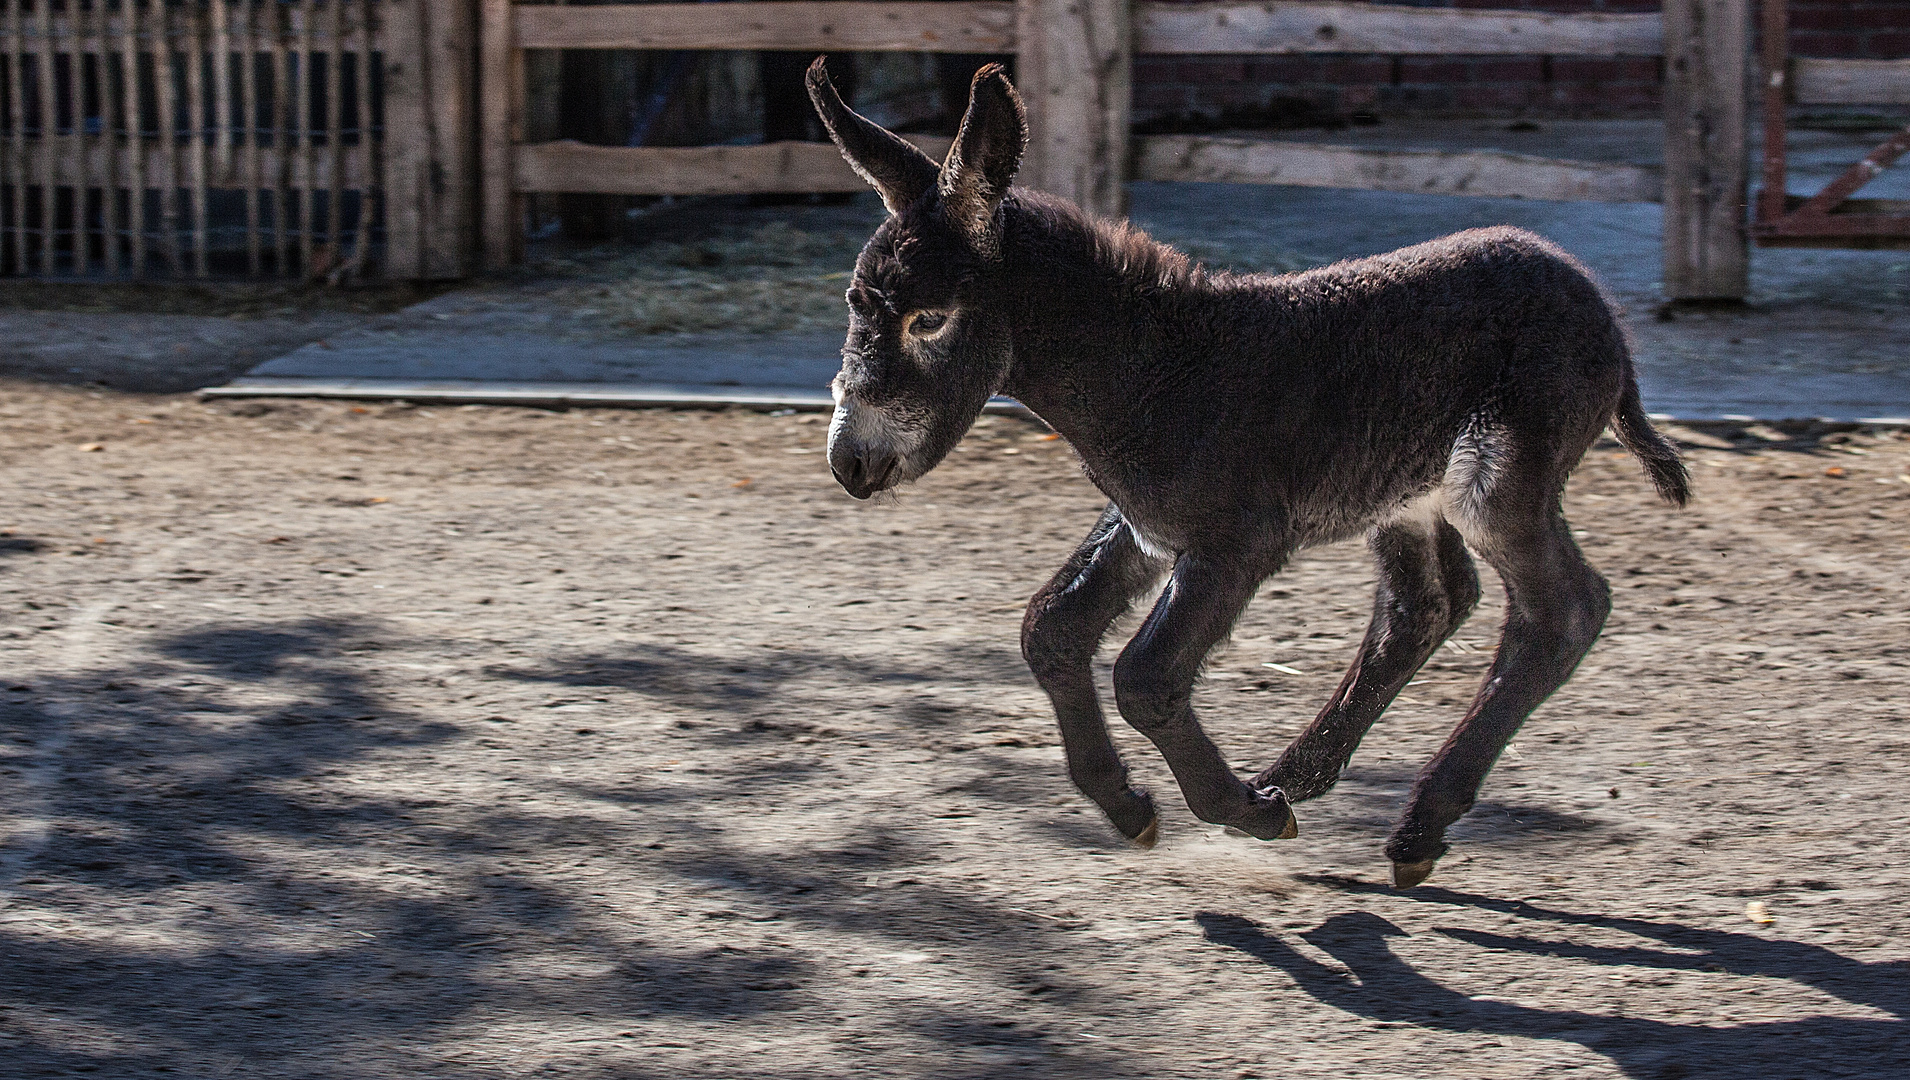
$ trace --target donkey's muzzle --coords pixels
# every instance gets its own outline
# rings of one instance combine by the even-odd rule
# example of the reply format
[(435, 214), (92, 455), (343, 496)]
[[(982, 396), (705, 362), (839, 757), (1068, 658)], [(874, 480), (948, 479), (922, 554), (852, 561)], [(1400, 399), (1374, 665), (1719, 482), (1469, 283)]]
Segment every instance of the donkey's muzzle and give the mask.
[(858, 499), (866, 499), (890, 486), (900, 464), (900, 457), (895, 452), (866, 445), (859, 445), (849, 439), (841, 439), (834, 442), (829, 451), (829, 462), (834, 476), (847, 493)]

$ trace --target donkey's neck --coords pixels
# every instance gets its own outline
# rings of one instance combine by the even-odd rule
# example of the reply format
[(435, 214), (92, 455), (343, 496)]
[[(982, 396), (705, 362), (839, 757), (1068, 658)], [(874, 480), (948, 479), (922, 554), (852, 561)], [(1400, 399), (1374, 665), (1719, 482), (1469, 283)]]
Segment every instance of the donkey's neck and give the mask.
[(1127, 427), (1131, 414), (1155, 398), (1182, 358), (1199, 350), (1190, 340), (1185, 310), (1210, 291), (1206, 272), (1185, 256), (1126, 225), (1096, 220), (1063, 199), (1017, 189), (1003, 207), (1003, 257), (1008, 271), (1002, 304), (1011, 315), (1014, 360), (1003, 390), (1030, 407), (1078, 446), (1096, 433)]

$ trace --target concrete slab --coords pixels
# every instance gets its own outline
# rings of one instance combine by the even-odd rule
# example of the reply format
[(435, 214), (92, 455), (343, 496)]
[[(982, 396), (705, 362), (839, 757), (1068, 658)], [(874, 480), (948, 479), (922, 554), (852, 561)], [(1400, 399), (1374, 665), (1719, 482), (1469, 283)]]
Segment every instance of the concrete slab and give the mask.
[[(1557, 203), (1269, 186), (1135, 183), (1130, 187), (1133, 220), (1154, 233), (1178, 240), (1214, 240), (1233, 251), (1276, 250), (1314, 264), (1381, 252), (1470, 227), (1512, 223), (1548, 236), (1588, 263), (1627, 310), (1648, 409), (1683, 418), (1901, 417), (1910, 413), (1910, 252), (1760, 249), (1754, 253), (1751, 306), (1737, 311), (1661, 312), (1660, 207), (1648, 204)], [(253, 368), (250, 377), (370, 386), (368, 380), (684, 385), (823, 390), (839, 365), (840, 332), (775, 335), (714, 334), (618, 335), (538, 296), (536, 285), (491, 284), (437, 298), (372, 327), (339, 334)], [(1490, 121), (1465, 125), (1397, 123), (1317, 137), (1322, 141), (1423, 148), (1477, 146), (1562, 157), (1652, 163), (1660, 158), (1659, 126), (1651, 122), (1546, 122), (1536, 132)], [(1794, 191), (1813, 190), (1877, 140), (1861, 133), (1805, 132), (1794, 135)], [(1910, 177), (1893, 170), (1861, 194), (1903, 198)], [(871, 206), (842, 208), (844, 228), (880, 214)]]

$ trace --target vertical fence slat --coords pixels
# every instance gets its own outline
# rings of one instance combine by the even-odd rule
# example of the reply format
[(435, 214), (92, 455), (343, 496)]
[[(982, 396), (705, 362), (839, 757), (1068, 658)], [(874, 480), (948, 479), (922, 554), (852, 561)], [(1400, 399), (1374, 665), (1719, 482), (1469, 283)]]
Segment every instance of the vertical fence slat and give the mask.
[(301, 276), (309, 275), (313, 257), (316, 179), (316, 142), (312, 125), (314, 81), (313, 59), (316, 52), (316, 14), (312, 9), (311, 0), (304, 0), (294, 9), (297, 31), (297, 92), (294, 99), (297, 114), (299, 186), (299, 268)]
[(273, 209), (275, 271), (282, 278), (291, 274), (290, 253), (291, 236), (289, 208), (291, 184), (291, 171), (295, 157), (291, 136), (293, 103), (291, 58), (287, 43), (290, 33), (290, 15), (287, 4), (274, 0), (265, 0), (271, 13), (270, 39), (273, 70), (273, 146), (277, 154)]
[(513, 76), (518, 58), (513, 29), (511, 0), (480, 0), (480, 145), (482, 196), (483, 257), (486, 268), (502, 269), (515, 260), (518, 238), (525, 225), (515, 210), (513, 166), (515, 117), (519, 107), (519, 89)]
[(210, 0), (212, 42), (213, 108), (213, 130), (215, 141), (215, 174), (222, 182), (228, 182), (233, 162), (233, 141), (231, 67), (233, 54), (230, 24), (230, 0)]
[[(328, 276), (343, 264), (342, 231), (345, 156), (342, 94), (343, 90), (342, 65), (346, 31), (345, 16), (346, 0), (328, 0), (330, 18), (328, 30), (329, 43), (325, 80), (327, 129), (326, 144), (328, 163), (326, 245), (329, 265), (321, 269)], [(320, 271), (315, 269), (311, 272), (316, 276)]]
[(11, 133), (12, 152), (7, 171), (11, 187), (13, 244), (11, 268), (14, 273), (25, 275), (30, 272), (27, 256), (26, 201), (25, 193), (28, 180), (25, 131), (26, 121), (24, 60), (26, 55), (23, 12), (24, 0), (0, 0), (6, 4), (9, 48), (10, 111), (8, 121)]
[(96, 0), (99, 4), (97, 54), (97, 73), (100, 110), (100, 152), (104, 173), (101, 189), (100, 228), (105, 269), (109, 276), (117, 277), (123, 272), (117, 194), (124, 179), (125, 157), (121, 152), (114, 106), (116, 98), (111, 61), (116, 53), (111, 15), (103, 0)]
[(355, 50), (354, 82), (356, 108), (351, 118), (356, 135), (354, 158), (361, 185), (352, 231), (353, 249), (342, 276), (356, 279), (362, 276), (369, 254), (373, 199), (379, 176), (375, 166), (369, 73), (372, 60), (375, 0), (366, 0), (355, 9), (356, 24), (352, 40)]
[(69, 220), (72, 272), (76, 275), (85, 275), (87, 260), (85, 203), (88, 150), (86, 143), (84, 116), (84, 82), (83, 63), (86, 10), (82, 0), (67, 0), (64, 36), (67, 44), (68, 140), (68, 167), (74, 173)]
[(137, 277), (144, 276), (147, 269), (147, 246), (145, 204), (147, 185), (147, 157), (143, 126), (143, 104), (139, 71), (139, 53), (140, 21), (137, 0), (122, 0), (122, 61), (125, 90), (123, 101), (128, 181), (128, 228), (130, 235), (131, 272)]
[(240, 0), (238, 10), (242, 21), (239, 34), (243, 49), (240, 92), (244, 124), (244, 163), (246, 242), (248, 274), (255, 277), (261, 275), (263, 262), (260, 229), (260, 191), (262, 180), (260, 102), (257, 70), (260, 57), (258, 20), (254, 0)]
[(54, 274), (54, 194), (55, 188), (53, 143), (54, 115), (50, 7), (50, 0), (35, 0), (34, 70), (37, 110), (37, 131), (41, 178), (39, 215), (40, 269), (43, 274)]
[(198, 0), (186, 0), (186, 47), (183, 51), (185, 57), (187, 124), (185, 132), (192, 221), (193, 275), (204, 278), (208, 273), (208, 210), (206, 102), (204, 75), (206, 52), (205, 18)]
[(177, 91), (173, 51), (175, 19), (174, 10), (163, 0), (154, 0), (155, 16), (153, 29), (156, 81), (156, 102), (159, 114), (160, 163), (162, 247), (171, 273), (177, 275), (183, 271), (185, 262), (180, 237), (180, 230)]

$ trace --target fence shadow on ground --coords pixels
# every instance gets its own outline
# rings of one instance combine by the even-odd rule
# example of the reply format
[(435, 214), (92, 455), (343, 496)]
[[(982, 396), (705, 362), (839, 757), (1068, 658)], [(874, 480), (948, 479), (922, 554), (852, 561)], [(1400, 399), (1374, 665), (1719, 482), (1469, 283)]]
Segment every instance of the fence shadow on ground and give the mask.
[[(1093, 984), (1074, 984), (1042, 969), (1054, 957), (1093, 946), (1001, 900), (902, 872), (930, 854), (901, 822), (769, 853), (733, 841), (708, 803), (644, 803), (631, 822), (518, 803), (459, 802), (438, 792), (312, 779), (381, 769), (392, 752), (437, 754), (472, 733), (394, 702), (357, 656), (401, 646), (375, 623), (334, 620), (210, 623), (152, 637), (127, 658), (78, 672), (18, 671), (22, 692), (0, 696), (0, 734), (63, 747), (58, 775), (8, 806), (46, 819), (48, 834), (0, 887), (0, 1053), (11, 1076), (254, 1076), (356, 1080), (421, 1069), (437, 1077), (491, 1077), (510, 1064), (485, 1033), (499, 1015), (596, 1016), (624, 1025), (659, 1016), (700, 1023), (804, 1024), (830, 1005), (842, 960), (826, 948), (676, 939), (681, 920), (734, 928), (767, 919), (789, 933), (819, 932), (879, 953), (928, 948), (975, 977), (1097, 1014), (1126, 1007)], [(1081, 1047), (1079, 1036), (985, 1001), (897, 1002), (880, 1023), (926, 1049), (922, 1068), (953, 1080), (994, 1075), (995, 1064), (949, 1058), (982, 1047), (1014, 1059), (1043, 1059), (1049, 1076), (1136, 1076), (1118, 1057)], [(552, 680), (618, 680), (679, 691), (710, 707), (780, 708), (776, 694), (703, 693), (685, 679), (709, 658), (650, 655)], [(681, 908), (604, 901), (535, 852), (590, 852), (625, 875), (695, 898)], [(630, 1080), (670, 1075), (620, 1054), (614, 1067), (571, 1061), (565, 1072)], [(553, 780), (545, 787), (590, 802), (631, 803), (627, 792)], [(669, 835), (668, 845), (632, 842), (645, 832)], [(803, 663), (842, 666), (844, 659), (819, 653)], [(907, 683), (909, 671), (875, 672)]]
[[(1587, 945), (1537, 932), (1514, 936), (1453, 927), (1437, 927), (1436, 932), (1482, 948), (1576, 960), (1606, 968), (1642, 967), (1668, 971), (1707, 971), (1793, 981), (1849, 1003), (1888, 1013), (1888, 1020), (1822, 1016), (1799, 1020), (1711, 1026), (1538, 1007), (1470, 997), (1417, 970), (1390, 950), (1387, 940), (1407, 933), (1378, 915), (1363, 911), (1337, 915), (1300, 937), (1346, 966), (1340, 971), (1312, 959), (1249, 918), (1209, 911), (1195, 916), (1208, 940), (1247, 954), (1290, 977), (1301, 989), (1323, 1003), (1372, 1020), (1408, 1023), (1435, 1030), (1577, 1043), (1604, 1056), (1635, 1080), (1675, 1080), (1690, 1077), (1762, 1080), (1775, 1075), (1800, 1078), (1895, 1075), (1903, 1066), (1903, 1048), (1910, 1039), (1910, 962), (1865, 963), (1820, 946), (1642, 919), (1583, 914), (1435, 888), (1407, 894), (1420, 903), (1498, 912), (1545, 927), (1614, 929), (1658, 944), (1620, 947)], [(1341, 883), (1349, 891), (1383, 892), (1378, 886)]]

